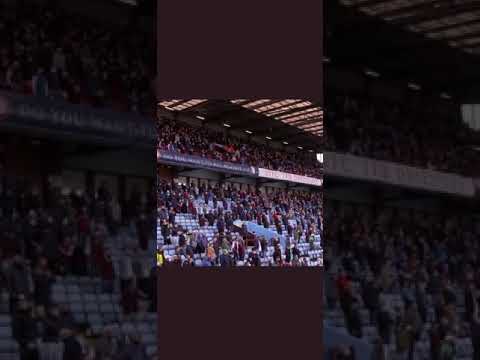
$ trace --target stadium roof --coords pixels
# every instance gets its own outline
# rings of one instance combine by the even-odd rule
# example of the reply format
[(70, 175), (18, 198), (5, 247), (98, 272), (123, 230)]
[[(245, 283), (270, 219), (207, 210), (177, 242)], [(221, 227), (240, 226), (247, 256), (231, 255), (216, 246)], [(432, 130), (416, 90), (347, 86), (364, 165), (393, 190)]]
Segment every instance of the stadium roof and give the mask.
[(326, 54), (333, 64), (348, 65), (372, 69), (383, 75), (401, 80), (420, 84), (424, 88), (429, 86), (437, 92), (453, 93), (458, 97), (462, 97), (479, 83), (480, 77), (479, 57), (480, 53), (480, 0), (336, 0), (326, 2)]
[(159, 105), (169, 110), (193, 115), (205, 123), (217, 123), (233, 130), (240, 130), (254, 136), (262, 136), (274, 141), (287, 142), (291, 145), (320, 145), (323, 132), (323, 108), (311, 101), (297, 99), (275, 100), (268, 99), (252, 100), (241, 99), (229, 100), (183, 99), (185, 100), (177, 100), (161, 101)]
[(444, 41), (450, 45), (468, 52), (480, 54), (480, 1), (476, 0), (340, 0), (344, 5), (352, 6), (369, 15), (380, 17), (390, 24), (401, 27), (423, 35), (428, 38)]

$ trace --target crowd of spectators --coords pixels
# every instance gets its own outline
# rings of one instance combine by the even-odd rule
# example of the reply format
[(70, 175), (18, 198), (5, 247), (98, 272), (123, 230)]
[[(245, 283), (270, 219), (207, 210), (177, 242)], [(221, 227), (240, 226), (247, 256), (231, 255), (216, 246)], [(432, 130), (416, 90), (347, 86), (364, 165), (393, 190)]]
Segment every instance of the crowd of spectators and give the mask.
[[(322, 256), (320, 238), (322, 226), (322, 198), (319, 192), (299, 192), (284, 190), (276, 190), (270, 193), (259, 190), (241, 190), (230, 185), (181, 184), (164, 180), (159, 182), (158, 191), (159, 242), (158, 263), (162, 265), (170, 264), (198, 266), (260, 266), (264, 265), (281, 266), (307, 266), (313, 263), (318, 266), (322, 264)], [(271, 231), (274, 235), (270, 237), (249, 231), (245, 222), (251, 222)], [(186, 226), (179, 221), (178, 215), (187, 216), (191, 221)], [(165, 248), (173, 248), (172, 254), (168, 254)]]
[[(19, 349), (6, 348), (3, 331), (0, 356), (18, 350), (21, 360), (106, 360), (147, 359), (146, 347), (136, 330), (120, 332), (116, 330), (145, 311), (156, 311), (156, 281), (153, 251), (155, 234), (156, 204), (155, 191), (144, 195), (134, 189), (129, 199), (122, 200), (113, 195), (106, 184), (90, 192), (66, 188), (53, 183), (36, 185), (29, 179), (4, 174), (0, 165), (0, 258), (2, 262), (0, 269), (0, 316), (10, 316), (12, 335)], [(153, 116), (156, 102), (151, 84), (154, 55), (154, 42), (152, 37), (132, 23), (122, 26), (112, 25), (62, 10), (54, 2), (16, 1), (0, 4), (0, 90), (16, 94), (34, 96), (41, 100), (67, 103)], [(89, 284), (101, 283), (94, 298), (110, 294), (113, 300), (117, 295), (120, 308), (119, 323), (97, 327), (86, 317), (81, 321), (76, 318), (74, 309), (69, 308), (69, 303), (56, 300), (54, 288), (70, 279), (85, 280)], [(135, 259), (151, 253), (151, 264), (146, 266)], [(125, 255), (115, 260), (114, 250)]]
[(141, 196), (140, 191), (132, 191), (131, 197), (122, 204), (111, 193), (104, 183), (93, 194), (57, 186), (51, 181), (42, 192), (27, 179), (7, 176), (2, 179), (3, 190), (0, 194), (0, 257), (3, 263), (0, 270), (2, 302), (2, 312), (11, 314), (13, 335), (19, 346), (21, 360), (54, 359), (62, 359), (146, 359), (145, 345), (140, 342), (138, 334), (133, 332), (122, 338), (113, 337), (109, 327), (95, 330), (87, 321), (81, 322), (74, 318), (68, 304), (56, 302), (52, 295), (52, 288), (58, 281), (71, 277), (94, 279), (101, 279), (101, 293), (118, 293), (124, 320), (139, 311), (142, 301), (150, 303), (149, 311), (156, 311), (156, 283), (154, 260), (151, 256), (151, 273), (141, 276), (132, 275), (132, 261), (128, 270), (116, 269), (112, 260), (111, 248), (107, 246), (107, 239), (117, 239), (116, 235), (125, 227), (130, 227), (136, 235), (133, 239), (137, 244), (131, 244), (132, 240), (116, 244), (116, 248), (128, 247), (138, 253), (152, 251), (147, 249), (144, 238), (153, 241), (155, 225), (155, 197)]
[[(475, 218), (470, 215), (461, 216), (444, 212), (429, 213), (417, 210), (386, 208), (363, 204), (349, 204), (330, 200), (326, 202), (325, 219), (328, 225), (325, 229), (325, 286), (327, 318), (337, 313), (341, 313), (347, 330), (352, 336), (372, 341), (377, 359), (384, 359), (389, 350), (392, 358), (444, 360), (480, 358), (480, 320), (479, 316), (480, 286), (480, 263), (479, 252), (480, 228)], [(473, 354), (468, 351), (473, 346)]]
[(480, 143), (480, 134), (476, 133), (465, 124), (461, 119), (460, 109), (452, 104), (430, 104), (426, 101), (396, 102), (383, 99), (377, 99), (366, 96), (338, 96), (328, 103), (328, 109), (325, 123), (326, 127), (326, 146), (327, 150), (349, 153), (360, 156), (399, 163), (412, 166), (467, 175), (478, 175), (478, 170), (471, 165), (479, 162), (480, 158), (478, 151), (472, 145)]
[(154, 58), (154, 46), (149, 37), (139, 30), (128, 26), (116, 29), (87, 18), (67, 13), (54, 6), (42, 6), (33, 2), (12, 8), (3, 8), (0, 15), (0, 89), (56, 100), (102, 108), (154, 115), (155, 101), (152, 85), (152, 64), (146, 63)]
[(204, 128), (194, 127), (184, 123), (169, 121), (163, 121), (158, 124), (159, 141), (158, 146), (160, 150), (171, 151), (216, 160), (258, 167), (317, 178), (321, 178), (321, 165), (316, 158), (316, 154), (304, 151), (290, 152), (273, 148), (269, 146), (234, 138), (223, 133), (217, 132)]

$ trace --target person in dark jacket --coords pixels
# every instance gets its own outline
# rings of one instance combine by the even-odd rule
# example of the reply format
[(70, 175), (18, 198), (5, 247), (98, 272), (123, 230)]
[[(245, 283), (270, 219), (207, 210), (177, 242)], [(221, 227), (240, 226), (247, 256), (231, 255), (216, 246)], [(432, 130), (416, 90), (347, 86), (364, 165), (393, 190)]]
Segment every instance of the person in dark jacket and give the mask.
[(464, 292), (465, 314), (465, 320), (468, 321), (471, 319), (473, 319), (475, 307), (475, 286), (473, 282), (470, 282), (466, 287)]
[(374, 283), (373, 279), (370, 275), (366, 280), (367, 281), (362, 282), (362, 296), (364, 303), (366, 307), (369, 311), (371, 319), (375, 319), (379, 303), (379, 295), (380, 291), (376, 284)]
[(253, 250), (250, 254), (248, 260), (251, 265), (255, 267), (259, 267), (261, 264), (260, 258), (256, 250)]
[(377, 315), (378, 332), (384, 343), (387, 345), (391, 343), (391, 338), (393, 323), (394, 322), (390, 313), (386, 308), (384, 304), (380, 302), (380, 309)]
[(121, 353), (118, 360), (149, 360), (147, 355), (145, 346), (141, 343), (140, 338), (137, 334), (130, 334), (128, 337), (130, 341), (122, 348)]
[(83, 360), (83, 351), (82, 346), (77, 337), (81, 330), (76, 326), (66, 332), (66, 336), (63, 341), (64, 347), (63, 360)]
[(26, 262), (20, 257), (16, 256), (13, 261), (13, 265), (10, 271), (9, 276), (9, 287), (11, 290), (13, 300), (16, 299), (23, 295), (30, 295), (29, 277), (29, 273)]
[(25, 299), (20, 299), (17, 305), (17, 310), (13, 319), (13, 336), (20, 346), (20, 354), (21, 360), (33, 360), (37, 359), (36, 342), (38, 336), (37, 327), (37, 323), (33, 316), (33, 312), (29, 303)]
[(233, 264), (233, 260), (229, 253), (225, 251), (221, 250), (220, 251), (219, 261), (221, 267), (231, 267), (235, 264)]
[(291, 263), (294, 259), (294, 258), (298, 258), (302, 255), (301, 254), (299, 250), (294, 243), (293, 245), (288, 246), (285, 251), (285, 260), (287, 263)]
[(347, 321), (349, 329), (350, 334), (355, 337), (360, 338), (363, 336), (362, 331), (362, 325), (361, 320), (360, 307), (357, 299), (353, 298), (350, 314), (347, 315)]
[(282, 264), (282, 256), (281, 247), (277, 244), (274, 248), (273, 259), (275, 264)]
[(471, 340), (473, 347), (473, 360), (480, 360), (480, 316), (478, 308), (479, 308), (479, 303), (478, 299), (475, 299), (473, 314), (471, 324)]
[(34, 297), (36, 305), (40, 305), (46, 307), (50, 307), (50, 291), (53, 280), (48, 267), (47, 259), (43, 257), (39, 259), (33, 275), (34, 285)]

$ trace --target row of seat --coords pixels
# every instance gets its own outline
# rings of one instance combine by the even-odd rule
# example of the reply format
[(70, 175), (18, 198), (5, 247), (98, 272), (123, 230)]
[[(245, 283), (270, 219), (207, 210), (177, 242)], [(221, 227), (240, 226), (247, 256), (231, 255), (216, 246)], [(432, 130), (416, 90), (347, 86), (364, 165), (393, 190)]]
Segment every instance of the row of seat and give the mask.
[[(109, 319), (111, 312), (104, 312), (101, 310), (110, 310), (112, 307), (99, 307), (98, 315), (102, 316), (104, 326), (99, 329), (104, 329), (107, 325), (115, 337), (124, 336), (133, 333), (139, 334), (141, 340), (146, 346), (147, 356), (151, 359), (155, 359), (157, 354), (157, 314), (153, 312), (140, 312), (123, 316), (122, 312), (116, 312), (121, 309), (120, 304), (120, 298), (118, 292), (118, 280), (113, 294), (98, 293), (97, 300), (100, 304), (104, 304), (110, 297), (114, 310), (114, 314), (118, 315), (118, 319)], [(116, 237), (109, 237), (105, 244), (106, 252), (111, 255), (115, 273), (121, 276), (126, 274), (121, 272), (121, 267), (129, 266), (129, 268), (126, 272), (128, 276), (133, 276), (137, 275), (134, 270), (134, 261), (144, 269), (154, 267), (156, 263), (154, 252), (156, 245), (156, 241), (152, 241), (147, 250), (140, 250), (137, 246), (136, 236), (132, 233), (132, 229), (128, 229), (122, 228)], [(125, 243), (134, 244), (130, 247), (124, 247)], [(145, 270), (143, 275), (146, 275)]]

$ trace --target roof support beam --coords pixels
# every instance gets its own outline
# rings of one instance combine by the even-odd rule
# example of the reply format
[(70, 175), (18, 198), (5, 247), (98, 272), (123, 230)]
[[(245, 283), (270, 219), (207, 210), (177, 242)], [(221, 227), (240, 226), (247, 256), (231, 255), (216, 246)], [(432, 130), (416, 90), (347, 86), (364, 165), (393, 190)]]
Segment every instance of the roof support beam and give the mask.
[(424, 13), (419, 15), (415, 15), (400, 19), (401, 20), (389, 22), (390, 24), (403, 27), (406, 26), (411, 26), (430, 21), (437, 20), (441, 20), (446, 18), (450, 18), (460, 14), (467, 13), (480, 10), (480, 0), (472, 0), (471, 2), (456, 6), (449, 3), (447, 6), (443, 6)]
[(480, 31), (473, 31), (475, 32), (465, 33), (463, 34), (450, 37), (446, 37), (441, 40), (452, 41), (463, 41), (468, 40), (474, 38), (476, 38), (480, 36)]
[(476, 25), (480, 24), (480, 19), (476, 18), (466, 22), (460, 23), (450, 24), (446, 25), (440, 24), (440, 26), (429, 29), (428, 33), (438, 33), (447, 31), (460, 27)]
[(475, 43), (463, 46), (461, 48), (465, 50), (475, 50), (480, 48), (480, 40), (479, 42), (475, 42)]
[(367, 1), (363, 1), (365, 2), (355, 4), (355, 5), (357, 8), (370, 7), (378, 5), (389, 2), (389, 0), (371, 0)]
[(399, 16), (406, 13), (416, 12), (420, 12), (426, 10), (430, 10), (437, 5), (445, 5), (445, 0), (433, 0), (428, 2), (424, 2), (420, 4), (416, 4), (408, 6), (409, 5), (405, 6), (391, 10), (388, 10), (384, 12), (380, 12), (375, 15), (380, 16), (384, 18), (394, 17)]

